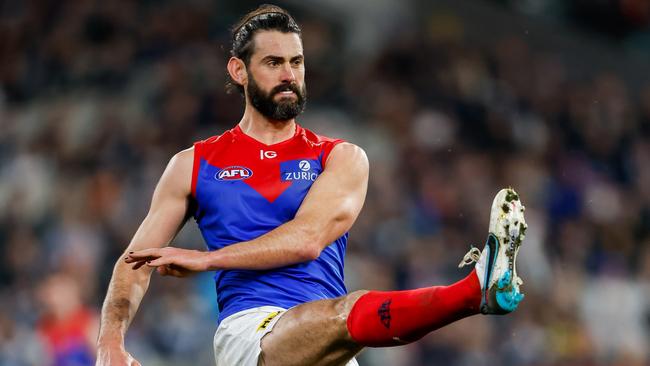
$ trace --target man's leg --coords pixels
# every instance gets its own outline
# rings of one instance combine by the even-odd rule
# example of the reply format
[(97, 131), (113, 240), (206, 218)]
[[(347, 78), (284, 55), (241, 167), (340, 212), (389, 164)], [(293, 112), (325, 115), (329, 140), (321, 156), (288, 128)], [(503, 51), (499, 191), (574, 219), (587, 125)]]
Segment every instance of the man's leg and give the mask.
[(278, 321), (271, 332), (262, 338), (261, 345), (260, 365), (268, 366), (277, 365), (287, 366), (296, 365), (343, 365), (358, 353), (363, 347), (352, 340), (347, 330), (346, 321), (349, 313), (357, 299), (368, 291), (357, 291), (337, 299), (315, 301), (299, 305), (287, 311)]
[(523, 297), (518, 288), (522, 282), (517, 275), (515, 265), (517, 253), (524, 237), (526, 226), (523, 215), (524, 209), (517, 194), (511, 189), (504, 189), (498, 193), (493, 202), (488, 239), (482, 253), (474, 247), (463, 260), (462, 265), (477, 261), (476, 267), (466, 278), (450, 286), (438, 286), (414, 290), (386, 292), (374, 291), (359, 291), (337, 299), (316, 301), (296, 306), (279, 319), (273, 330), (262, 339), (260, 365), (271, 366), (310, 365), (343, 365), (365, 346), (389, 346), (400, 345), (416, 341), (428, 333), (452, 322), (480, 312), (487, 314), (505, 314), (514, 310)]
[(271, 332), (262, 339), (262, 365), (343, 365), (365, 346), (394, 346), (406, 344), (417, 340), (432, 331), (462, 318), (479, 313), (479, 308), (481, 301), (481, 287), (477, 276), (473, 270), (466, 278), (450, 286), (440, 286), (404, 291), (358, 291), (336, 299), (316, 301), (303, 304), (291, 309), (279, 320)]

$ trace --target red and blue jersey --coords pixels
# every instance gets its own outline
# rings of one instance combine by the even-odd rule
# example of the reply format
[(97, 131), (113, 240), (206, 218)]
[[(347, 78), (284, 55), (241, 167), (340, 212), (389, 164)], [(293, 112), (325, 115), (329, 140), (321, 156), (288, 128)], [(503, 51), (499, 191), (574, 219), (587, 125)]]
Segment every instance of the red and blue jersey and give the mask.
[[(266, 145), (245, 134), (238, 126), (220, 135), (195, 143), (192, 192), (197, 204), (195, 217), (209, 250), (217, 250), (229, 245), (254, 239), (293, 219), (312, 184), (324, 169), (329, 154), (335, 145), (343, 141), (320, 136), (297, 125), (294, 137), (276, 144)], [(325, 248), (316, 260), (270, 270), (220, 270), (215, 275), (220, 321), (236, 312), (255, 307), (271, 305), (287, 308), (309, 301), (336, 297), (346, 294), (344, 282), (344, 257), (348, 236), (347, 232)]]

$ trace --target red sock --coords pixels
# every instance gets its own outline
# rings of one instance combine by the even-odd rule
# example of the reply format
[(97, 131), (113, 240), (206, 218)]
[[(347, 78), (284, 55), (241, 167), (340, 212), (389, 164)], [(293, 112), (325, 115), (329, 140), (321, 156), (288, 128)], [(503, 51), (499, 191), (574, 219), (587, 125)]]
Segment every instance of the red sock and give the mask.
[(352, 339), (361, 345), (376, 347), (399, 345), (416, 341), (430, 332), (462, 318), (479, 313), (479, 309), (481, 301), (481, 288), (476, 274), (473, 270), (466, 278), (449, 286), (439, 286), (403, 291), (382, 292), (378, 291), (372, 291), (360, 297), (354, 305), (347, 319), (347, 327)]

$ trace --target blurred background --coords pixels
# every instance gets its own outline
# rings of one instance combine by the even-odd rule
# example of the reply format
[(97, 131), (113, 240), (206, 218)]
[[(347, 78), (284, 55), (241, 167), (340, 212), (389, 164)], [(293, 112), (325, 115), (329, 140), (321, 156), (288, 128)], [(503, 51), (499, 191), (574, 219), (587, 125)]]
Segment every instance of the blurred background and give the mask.
[[(492, 197), (502, 186), (515, 186), (527, 207), (528, 235), (518, 263), (526, 298), (516, 313), (506, 317), (469, 317), (406, 347), (367, 350), (358, 358), (364, 366), (413, 365), (558, 365), (650, 366), (650, 2), (646, 0), (408, 0), (276, 1), (290, 10), (303, 29), (309, 104), (299, 122), (318, 133), (345, 138), (365, 148), (371, 160), (371, 182), (366, 205), (351, 234), (346, 265), (348, 289), (403, 289), (455, 282), (470, 270), (456, 268), (470, 244), (483, 247)], [(99, 309), (115, 262), (146, 213), (153, 189), (170, 156), (194, 142), (235, 126), (244, 110), (241, 96), (224, 93), (229, 26), (259, 2), (176, 1), (0, 0), (0, 356), (0, 365), (93, 365)], [(208, 274), (188, 280), (155, 277), (128, 334), (127, 347), (144, 365), (210, 365), (217, 312), (213, 282)], [(181, 247), (204, 248), (194, 223), (190, 222), (174, 244)]]

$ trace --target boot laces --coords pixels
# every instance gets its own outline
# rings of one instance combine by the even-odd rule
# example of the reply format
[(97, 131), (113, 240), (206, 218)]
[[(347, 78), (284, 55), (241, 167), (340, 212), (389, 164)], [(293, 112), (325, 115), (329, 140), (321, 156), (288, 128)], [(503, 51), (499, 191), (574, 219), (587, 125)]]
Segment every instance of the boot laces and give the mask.
[(461, 268), (467, 265), (469, 265), (473, 263), (478, 262), (479, 258), (480, 258), (481, 252), (477, 247), (472, 246), (470, 250), (466, 253), (462, 260), (457, 267)]

